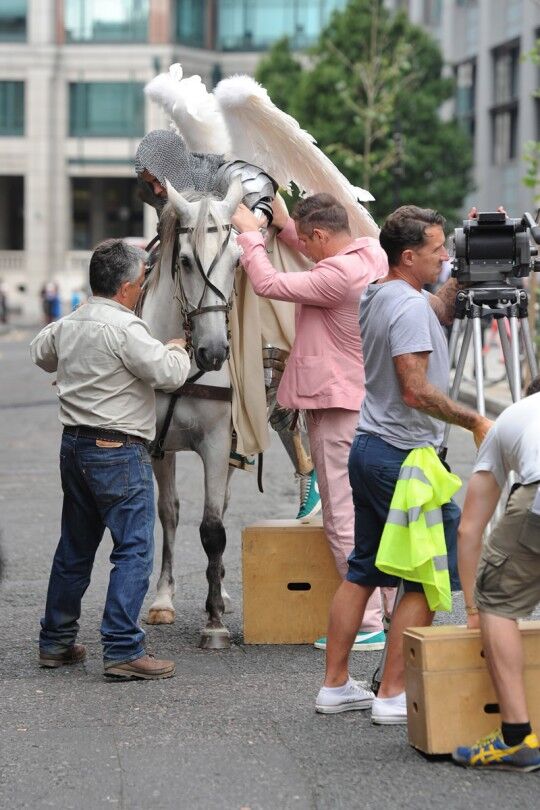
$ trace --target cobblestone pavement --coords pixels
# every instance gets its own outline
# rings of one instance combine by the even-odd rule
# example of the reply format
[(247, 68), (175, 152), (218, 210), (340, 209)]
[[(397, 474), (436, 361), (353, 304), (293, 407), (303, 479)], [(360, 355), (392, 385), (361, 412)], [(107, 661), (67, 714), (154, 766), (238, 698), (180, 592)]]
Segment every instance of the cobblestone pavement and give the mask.
[[(58, 533), (61, 501), (57, 460), (60, 430), (52, 380), (30, 364), (27, 347), (32, 331), (17, 328), (0, 336), (0, 523), (5, 570), (0, 592), (2, 648), (0, 668), (0, 700), (1, 749), (0, 806), (8, 808), (152, 808), (272, 810), (276, 808), (411, 808), (532, 807), (538, 802), (535, 776), (469, 773), (445, 761), (429, 761), (408, 745), (405, 727), (373, 727), (366, 712), (317, 717), (313, 704), (323, 671), (323, 654), (308, 646), (251, 646), (243, 645), (240, 561), (240, 530), (255, 519), (294, 516), (297, 507), (296, 488), (284, 452), (275, 442), (265, 457), (265, 494), (258, 494), (254, 475), (235, 473), (228, 517), (227, 582), (236, 610), (227, 617), (234, 644), (227, 652), (203, 652), (196, 647), (204, 620), (205, 558), (197, 536), (202, 504), (200, 463), (192, 453), (178, 454), (182, 534), (177, 553), (177, 619), (174, 626), (148, 628), (148, 648), (177, 660), (177, 677), (165, 682), (114, 684), (102, 680), (98, 627), (105, 593), (110, 542), (105, 538), (97, 558), (93, 580), (84, 601), (80, 638), (89, 645), (88, 663), (56, 671), (39, 670), (36, 665), (38, 621), (42, 611), (49, 568)], [(473, 455), (472, 440), (461, 430), (452, 431), (450, 458), (455, 470), (466, 479)], [(354, 653), (351, 672), (358, 677), (370, 677), (378, 662), (378, 653)], [(443, 621), (463, 622), (462, 602), (457, 598), (455, 611)]]

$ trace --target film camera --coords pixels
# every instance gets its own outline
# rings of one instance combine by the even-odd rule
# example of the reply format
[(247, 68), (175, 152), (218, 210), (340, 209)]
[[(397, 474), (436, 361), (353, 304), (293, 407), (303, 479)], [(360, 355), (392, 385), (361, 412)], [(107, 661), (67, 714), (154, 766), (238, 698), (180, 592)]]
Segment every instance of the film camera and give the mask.
[(525, 213), (521, 219), (511, 219), (501, 212), (478, 213), (477, 219), (463, 220), (463, 228), (456, 228), (454, 232), (454, 263), (452, 274), (465, 287), (505, 287), (512, 286), (512, 279), (528, 276), (531, 270), (540, 271), (540, 260), (531, 258), (537, 254), (536, 248), (531, 248), (529, 233), (537, 244), (540, 244), (540, 228), (529, 213)]

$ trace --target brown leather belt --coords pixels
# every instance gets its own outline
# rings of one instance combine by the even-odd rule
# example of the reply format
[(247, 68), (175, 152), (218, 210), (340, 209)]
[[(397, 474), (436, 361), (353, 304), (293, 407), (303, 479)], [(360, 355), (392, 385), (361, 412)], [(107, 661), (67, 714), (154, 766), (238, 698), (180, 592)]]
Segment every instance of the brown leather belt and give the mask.
[(76, 426), (64, 426), (64, 433), (78, 437), (100, 440), (126, 443), (136, 443), (141, 444), (148, 448), (149, 442), (141, 436), (123, 433), (123, 432), (96, 427), (81, 425)]

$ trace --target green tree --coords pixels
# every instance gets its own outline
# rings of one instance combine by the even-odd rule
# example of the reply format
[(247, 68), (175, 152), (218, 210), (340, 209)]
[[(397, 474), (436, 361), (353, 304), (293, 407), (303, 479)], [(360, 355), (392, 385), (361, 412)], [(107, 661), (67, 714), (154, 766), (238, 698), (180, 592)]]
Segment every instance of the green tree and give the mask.
[[(524, 158), (527, 165), (527, 172), (523, 180), (524, 184), (533, 189), (534, 197), (535, 202), (540, 202), (540, 141), (527, 141), (524, 146)], [(525, 59), (529, 59), (536, 65), (540, 65), (540, 39), (538, 39), (533, 50), (523, 56)], [(535, 97), (540, 98), (540, 91), (535, 91)]]
[(257, 77), (278, 105), (297, 118), (351, 182), (369, 189), (377, 200), (371, 205), (372, 213), (380, 221), (398, 204), (411, 203), (436, 208), (451, 220), (456, 219), (465, 196), (472, 188), (470, 173), (472, 154), (470, 139), (456, 121), (441, 120), (440, 106), (453, 95), (454, 81), (443, 77), (443, 62), (437, 43), (422, 29), (411, 24), (404, 13), (389, 14), (381, 0), (351, 0), (343, 12), (336, 12), (314, 48), (305, 67), (292, 55), (286, 41), (279, 42), (260, 64)]

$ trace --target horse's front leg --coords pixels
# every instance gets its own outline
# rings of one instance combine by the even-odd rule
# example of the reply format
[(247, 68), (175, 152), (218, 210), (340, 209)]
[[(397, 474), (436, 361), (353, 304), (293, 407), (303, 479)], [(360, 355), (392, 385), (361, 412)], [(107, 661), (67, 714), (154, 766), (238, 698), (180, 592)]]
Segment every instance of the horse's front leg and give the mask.
[(172, 602), (175, 591), (175, 583), (173, 571), (175, 538), (179, 519), (179, 501), (176, 486), (176, 453), (167, 451), (163, 459), (154, 459), (153, 467), (158, 487), (158, 513), (163, 532), (162, 565), (157, 587), (157, 594), (149, 610), (147, 624), (170, 624), (174, 622), (175, 616), (175, 610)]
[(228, 429), (205, 436), (198, 449), (199, 454), (203, 462), (205, 477), (205, 499), (203, 517), (200, 526), (201, 541), (208, 558), (206, 574), (208, 583), (208, 593), (206, 603), (208, 622), (201, 634), (200, 646), (204, 649), (222, 649), (230, 647), (230, 633), (221, 620), (225, 607), (221, 584), (224, 575), (223, 556), (226, 544), (226, 534), (222, 519), (223, 515), (228, 481), (228, 466), (230, 447), (230, 427)]

